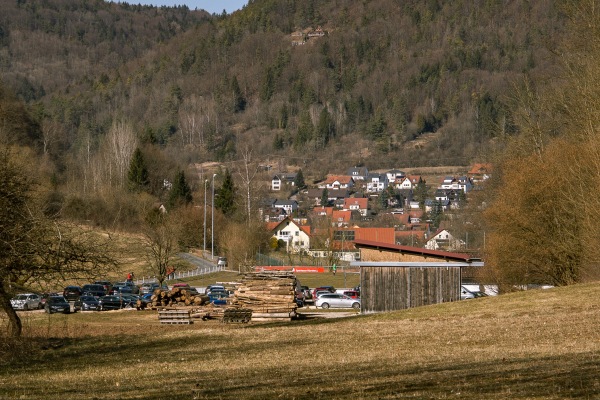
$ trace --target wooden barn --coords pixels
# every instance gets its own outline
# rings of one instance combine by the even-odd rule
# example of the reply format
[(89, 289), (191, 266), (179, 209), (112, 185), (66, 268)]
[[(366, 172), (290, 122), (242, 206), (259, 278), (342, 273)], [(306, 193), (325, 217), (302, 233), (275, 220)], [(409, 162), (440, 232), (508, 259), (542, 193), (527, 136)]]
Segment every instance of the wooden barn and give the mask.
[(356, 240), (354, 244), (360, 251), (360, 261), (352, 262), (351, 266), (359, 266), (361, 270), (361, 309), (363, 313), (390, 311), (411, 308), (426, 305), (460, 300), (460, 294), (463, 268), (483, 267), (483, 262), (469, 255), (407, 246), (360, 240)]

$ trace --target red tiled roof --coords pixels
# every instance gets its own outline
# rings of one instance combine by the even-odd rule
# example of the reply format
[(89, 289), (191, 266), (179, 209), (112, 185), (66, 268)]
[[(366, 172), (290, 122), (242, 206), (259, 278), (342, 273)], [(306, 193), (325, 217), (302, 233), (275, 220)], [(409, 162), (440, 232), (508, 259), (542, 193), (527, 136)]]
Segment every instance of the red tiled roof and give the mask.
[(395, 244), (395, 232), (394, 228), (355, 228), (355, 240), (368, 241), (374, 241), (382, 243)]
[(488, 163), (475, 163), (469, 171), (468, 174), (476, 174), (489, 173), (493, 170), (492, 164)]
[(332, 213), (332, 222), (338, 222), (341, 220), (345, 222), (349, 222), (351, 218), (351, 211), (335, 210)]
[(367, 209), (368, 207), (368, 198), (346, 198), (344, 201), (344, 208), (348, 209), (352, 205), (358, 205), (359, 209)]
[(426, 231), (424, 230), (407, 230), (405, 231), (396, 231), (395, 234), (396, 239), (409, 237), (413, 236), (419, 239), (425, 239), (425, 235)]
[(337, 181), (341, 184), (348, 184), (354, 179), (350, 176), (346, 175), (328, 175), (324, 183), (327, 184), (333, 183)]
[(320, 215), (324, 214), (328, 216), (331, 216), (334, 208), (332, 207), (331, 207), (318, 206), (313, 208), (313, 212)]

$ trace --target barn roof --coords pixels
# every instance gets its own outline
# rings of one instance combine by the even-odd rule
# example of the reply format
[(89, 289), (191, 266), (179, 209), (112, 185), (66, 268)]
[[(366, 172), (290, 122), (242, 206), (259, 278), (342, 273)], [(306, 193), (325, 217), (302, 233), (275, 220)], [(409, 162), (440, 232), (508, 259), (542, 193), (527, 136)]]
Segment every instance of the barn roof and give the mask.
[(450, 261), (463, 262), (470, 262), (480, 260), (477, 258), (473, 258), (470, 254), (458, 253), (436, 250), (431, 250), (423, 248), (378, 242), (366, 240), (356, 239), (355, 238), (354, 243), (357, 248), (374, 248), (394, 252), (416, 254)]

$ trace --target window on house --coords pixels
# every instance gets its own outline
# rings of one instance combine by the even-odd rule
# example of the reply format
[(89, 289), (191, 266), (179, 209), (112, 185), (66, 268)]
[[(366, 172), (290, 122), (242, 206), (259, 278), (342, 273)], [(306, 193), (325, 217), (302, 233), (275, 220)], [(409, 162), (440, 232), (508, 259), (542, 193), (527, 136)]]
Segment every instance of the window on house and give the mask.
[(280, 236), (289, 236), (290, 232), (289, 234), (289, 231), (280, 231)]
[(299, 236), (299, 231), (296, 231), (295, 234), (295, 236)]

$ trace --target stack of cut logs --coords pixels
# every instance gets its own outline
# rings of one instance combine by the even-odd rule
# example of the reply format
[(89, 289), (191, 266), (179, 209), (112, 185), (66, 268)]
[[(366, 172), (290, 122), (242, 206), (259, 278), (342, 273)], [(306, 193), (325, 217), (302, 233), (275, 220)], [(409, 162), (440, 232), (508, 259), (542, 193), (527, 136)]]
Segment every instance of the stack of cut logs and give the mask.
[(296, 278), (293, 273), (285, 271), (270, 271), (266, 272), (262, 272), (246, 273), (234, 294), (233, 306), (252, 310), (252, 321), (261, 321), (280, 320), (285, 319), (289, 320), (296, 315), (297, 305), (295, 301), (295, 296)]
[(209, 298), (205, 295), (197, 295), (191, 294), (188, 290), (176, 287), (168, 291), (157, 289), (153, 292), (150, 303), (145, 303), (138, 299), (137, 306), (138, 309), (150, 308), (154, 309), (160, 307), (170, 307), (193, 306), (201, 306), (209, 303)]

